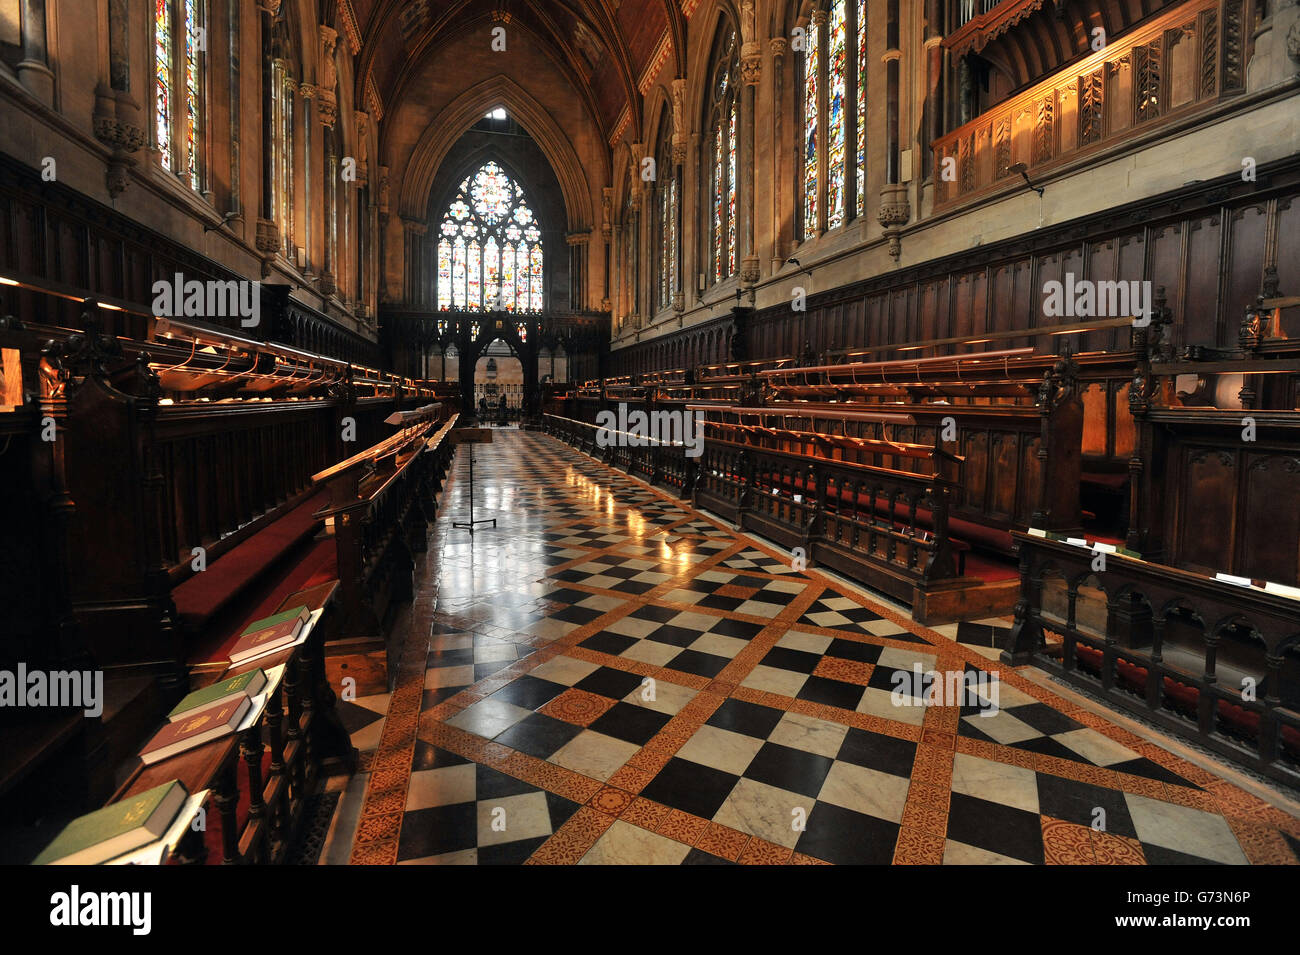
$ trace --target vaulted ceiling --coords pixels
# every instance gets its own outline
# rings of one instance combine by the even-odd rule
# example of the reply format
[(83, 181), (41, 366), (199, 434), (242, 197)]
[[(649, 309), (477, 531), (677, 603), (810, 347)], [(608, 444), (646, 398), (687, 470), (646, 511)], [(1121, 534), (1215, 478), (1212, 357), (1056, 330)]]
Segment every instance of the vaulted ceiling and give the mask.
[[(355, 72), (357, 102), (382, 113), (393, 111), (424, 58), (460, 41), (486, 23), (505, 26), (507, 44), (512, 31), (525, 31), (548, 55), (555, 67), (582, 96), (588, 110), (609, 139), (623, 127), (639, 135), (641, 97), (656, 75), (679, 76), (683, 71), (676, 52), (684, 47), (686, 14), (696, 3), (677, 0), (336, 0), (343, 22), (352, 17), (359, 43)], [(474, 78), (461, 78), (468, 86)]]

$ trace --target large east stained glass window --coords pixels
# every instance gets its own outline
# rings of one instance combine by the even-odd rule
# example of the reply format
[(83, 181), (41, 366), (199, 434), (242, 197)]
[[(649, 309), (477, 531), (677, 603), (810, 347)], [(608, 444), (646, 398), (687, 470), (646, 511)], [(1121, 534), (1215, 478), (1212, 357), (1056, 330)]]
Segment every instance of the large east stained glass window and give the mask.
[(724, 24), (715, 43), (707, 118), (708, 134), (712, 155), (711, 172), (708, 178), (710, 219), (708, 276), (716, 282), (736, 273), (736, 158), (737, 154), (739, 65), (737, 40), (735, 30)]
[(541, 312), (544, 306), (544, 263), (541, 234), (531, 207), (527, 204), (523, 188), (497, 162), (489, 162), (463, 181), (442, 219), (438, 233), (436, 279), (436, 303), (439, 310), (460, 309), (480, 311)]
[[(833, 229), (844, 224), (848, 217), (865, 213), (865, 149), (867, 54), (867, 0), (830, 0), (824, 24), (808, 24), (802, 66), (802, 168), (800, 178), (802, 194), (802, 234), (805, 239), (816, 236), (823, 224), (820, 204), (823, 185), (825, 199), (824, 228)], [(856, 201), (848, 208), (848, 177), (852, 174)], [(849, 123), (856, 117), (856, 142), (849, 143)], [(856, 81), (856, 96), (850, 98), (850, 87)]]
[(206, 14), (204, 0), (154, 0), (154, 143), (161, 165), (197, 191), (203, 189), (203, 139), (205, 131), (205, 82)]

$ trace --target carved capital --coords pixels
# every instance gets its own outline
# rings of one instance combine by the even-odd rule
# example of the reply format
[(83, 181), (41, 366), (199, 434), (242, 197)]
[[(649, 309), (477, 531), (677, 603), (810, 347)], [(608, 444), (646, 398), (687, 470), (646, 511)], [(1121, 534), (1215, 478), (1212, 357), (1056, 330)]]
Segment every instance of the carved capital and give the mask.
[(750, 255), (745, 257), (742, 261), (740, 273), (740, 278), (742, 284), (751, 286), (757, 284), (760, 278), (760, 261), (758, 257)]
[(750, 86), (758, 85), (761, 79), (762, 65), (761, 48), (757, 41), (745, 44), (742, 48), (741, 59), (741, 70), (742, 84)]
[(331, 90), (322, 89), (318, 89), (317, 113), (322, 125), (332, 128), (336, 123), (338, 115), (338, 105), (335, 93)]
[(261, 10), (269, 15), (273, 18), (278, 15), (281, 5), (282, 0), (258, 0), (258, 5)]
[(256, 225), (255, 245), (258, 251), (266, 255), (274, 255), (281, 248), (281, 238), (278, 225), (272, 221), (259, 218)]
[(674, 164), (683, 164), (686, 158), (687, 136), (685, 121), (686, 81), (683, 77), (672, 80), (671, 92), (673, 108), (673, 123), (672, 156)]
[(783, 37), (777, 37), (769, 40), (769, 50), (774, 59), (778, 59), (782, 58), (787, 54), (789, 46), (788, 40)]
[(326, 271), (321, 274), (318, 283), (318, 287), (321, 294), (327, 297), (331, 296), (337, 292), (337, 284), (335, 276), (332, 272)]
[(897, 260), (901, 254), (901, 241), (899, 237), (900, 229), (910, 220), (910, 205), (905, 184), (887, 184), (881, 188), (880, 206), (877, 215), (877, 220), (885, 230), (891, 257)]
[(146, 141), (145, 131), (141, 128), (112, 117), (102, 115), (94, 117), (94, 133), (97, 139), (123, 153), (132, 153), (140, 149)]
[(305, 99), (312, 99), (316, 97), (318, 93), (317, 87), (312, 84), (303, 83), (298, 86), (297, 92), (299, 96)]

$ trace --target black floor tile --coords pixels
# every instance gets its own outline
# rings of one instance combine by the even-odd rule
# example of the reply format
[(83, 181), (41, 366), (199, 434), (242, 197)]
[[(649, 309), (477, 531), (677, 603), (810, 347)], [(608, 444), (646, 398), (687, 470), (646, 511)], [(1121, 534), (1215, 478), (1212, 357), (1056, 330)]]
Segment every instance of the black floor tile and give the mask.
[(862, 698), (864, 690), (862, 686), (818, 676), (810, 676), (798, 692), (797, 698), (850, 710), (855, 710)]
[(643, 676), (609, 667), (601, 667), (574, 684), (575, 688), (594, 693), (616, 700), (620, 700), (642, 685)]
[(830, 758), (767, 741), (760, 749), (745, 771), (744, 776), (776, 787), (815, 798), (821, 788), (833, 762)]
[(590, 729), (638, 745), (646, 745), (671, 719), (670, 715), (621, 701), (590, 724)]
[(897, 824), (819, 801), (808, 816), (805, 829), (796, 845), (796, 851), (839, 865), (884, 865), (892, 862), (899, 829)]
[(477, 810), (474, 801), (435, 807), (407, 812), (403, 815), (397, 857), (399, 861), (473, 848), (477, 842)]
[(1034, 864), (1043, 864), (1042, 828), (1040, 815), (953, 791), (951, 798), (948, 825), (948, 837), (953, 840)]
[(838, 760), (902, 777), (910, 777), (915, 758), (916, 744), (910, 741), (854, 728), (849, 728), (837, 756)]
[(713, 714), (707, 721), (707, 725), (729, 730), (760, 739), (766, 739), (783, 717), (783, 711), (774, 708), (735, 699), (727, 699)]
[[(1122, 792), (1042, 773), (1036, 773), (1040, 814), (1091, 828), (1098, 821), (1104, 822), (1103, 831), (1119, 836), (1136, 838), (1136, 831)], [(1104, 817), (1097, 814), (1097, 809), (1104, 810)]]
[(608, 632), (600, 632), (581, 641), (578, 645), (584, 648), (616, 656), (637, 643), (637, 639), (620, 634)]
[(529, 710), (535, 710), (565, 691), (566, 686), (529, 675), (525, 675), (515, 679), (504, 687), (492, 694), (492, 698), (502, 700)]
[(495, 741), (541, 759), (548, 758), (582, 732), (582, 727), (571, 724), (540, 713), (534, 713), (497, 736)]
[(731, 661), (727, 658), (692, 650), (685, 650), (666, 663), (664, 667), (686, 673), (711, 678), (716, 677), (726, 666)]
[(645, 798), (708, 819), (714, 816), (738, 781), (737, 776), (679, 758), (674, 756), (640, 794)]

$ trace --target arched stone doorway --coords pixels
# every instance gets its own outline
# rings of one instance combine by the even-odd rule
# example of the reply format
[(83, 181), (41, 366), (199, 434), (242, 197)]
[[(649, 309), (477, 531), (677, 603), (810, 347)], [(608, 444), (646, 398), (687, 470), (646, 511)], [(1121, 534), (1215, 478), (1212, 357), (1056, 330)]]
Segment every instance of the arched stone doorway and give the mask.
[(474, 372), (474, 406), (481, 422), (506, 423), (517, 423), (523, 411), (525, 400), (524, 366), (520, 358), (509, 343), (499, 337), (489, 343), (480, 353)]

